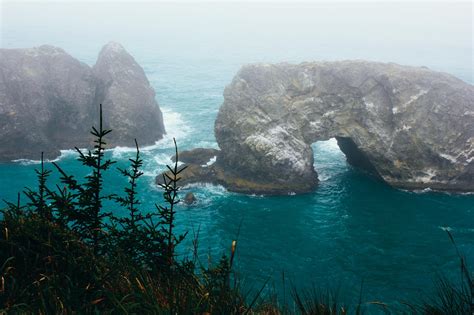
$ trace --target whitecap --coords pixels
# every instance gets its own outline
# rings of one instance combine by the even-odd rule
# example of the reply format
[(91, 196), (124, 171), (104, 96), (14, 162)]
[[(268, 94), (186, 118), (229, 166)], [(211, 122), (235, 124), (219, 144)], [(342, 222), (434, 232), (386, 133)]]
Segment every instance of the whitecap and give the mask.
[[(155, 177), (160, 174), (166, 170), (166, 165), (170, 165), (173, 164), (172, 159), (171, 161), (172, 155), (165, 153), (159, 153), (161, 154), (156, 154), (147, 159), (146, 158), (146, 163), (143, 169), (142, 168), (143, 174), (143, 176), (148, 177)], [(179, 166), (182, 163), (178, 163)]]
[(181, 189), (186, 190), (193, 188), (198, 188), (205, 189), (206, 191), (212, 195), (219, 195), (219, 196), (223, 195), (232, 194), (223, 186), (218, 184), (204, 183), (191, 183), (193, 184), (188, 184), (186, 185)]
[(163, 107), (161, 108), (163, 115), (163, 119), (167, 133), (164, 138), (158, 141), (157, 143), (161, 142), (166, 144), (170, 142), (171, 146), (174, 147), (173, 139), (174, 137), (177, 141), (185, 139), (192, 130), (190, 126), (183, 118), (181, 114), (170, 109), (170, 108)]
[[(176, 139), (177, 142), (184, 140), (191, 133), (192, 129), (186, 121), (185, 121), (180, 113), (176, 112), (169, 108), (161, 107), (162, 114), (165, 127), (167, 133), (162, 138), (151, 145), (141, 147), (139, 142), (139, 148), (141, 153), (146, 153), (154, 151), (158, 149), (165, 149), (174, 148), (174, 143), (173, 139)], [(133, 146), (128, 147), (126, 146), (118, 146), (105, 151), (111, 151), (114, 158), (120, 158), (127, 154), (135, 152), (136, 148)]]
[(20, 164), (25, 166), (30, 165), (40, 164), (41, 163), (40, 160), (21, 159), (14, 159), (16, 160), (12, 160), (11, 162)]
[(338, 152), (340, 152), (340, 149), (336, 139), (334, 138), (330, 138), (329, 140), (325, 141), (321, 141), (317, 144), (319, 149), (323, 149), (327, 151)]
[(153, 156), (153, 160), (156, 164), (157, 165), (161, 166), (165, 166), (170, 164), (173, 163), (172, 159), (172, 155), (166, 154), (167, 153), (162, 153)]
[(107, 149), (106, 152), (112, 152), (112, 157), (116, 159), (120, 159), (124, 157), (126, 155), (130, 155), (136, 151), (136, 148), (128, 147), (124, 147), (118, 146), (111, 149)]
[[(73, 157), (77, 157), (78, 153), (75, 149), (63, 149), (65, 150), (60, 150), (60, 155), (57, 157), (53, 159), (44, 159), (44, 162), (49, 163), (53, 162), (57, 162), (64, 159)], [(27, 159), (16, 159), (11, 161), (11, 162), (26, 166), (31, 165), (36, 165), (41, 164), (41, 160)], [(81, 151), (85, 150), (87, 149), (82, 148)]]

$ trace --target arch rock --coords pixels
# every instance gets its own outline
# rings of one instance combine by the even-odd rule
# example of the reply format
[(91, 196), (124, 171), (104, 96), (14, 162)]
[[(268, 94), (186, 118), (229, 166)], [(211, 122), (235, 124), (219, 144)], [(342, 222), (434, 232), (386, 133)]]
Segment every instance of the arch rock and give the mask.
[(425, 67), (414, 67), (363, 61), (341, 61), (337, 62), (318, 62), (295, 64), (256, 64), (244, 66), (225, 89), (224, 102), (219, 111), (215, 124), (215, 134), (220, 150), (212, 172), (220, 174), (217, 181), (235, 191), (273, 194), (300, 193), (312, 190), (318, 184), (311, 143), (336, 138), (349, 163), (367, 169), (381, 177), (384, 181), (393, 186), (406, 189), (421, 189), (428, 188), (451, 191), (474, 191), (474, 87), (448, 74), (433, 71)]

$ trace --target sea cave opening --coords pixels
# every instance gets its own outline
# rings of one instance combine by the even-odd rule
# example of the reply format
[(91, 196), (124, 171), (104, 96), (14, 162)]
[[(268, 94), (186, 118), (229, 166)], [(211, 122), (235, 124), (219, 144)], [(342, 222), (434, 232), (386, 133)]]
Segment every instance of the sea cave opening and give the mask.
[(351, 138), (347, 137), (333, 137), (328, 140), (318, 141), (312, 144), (314, 159), (313, 166), (318, 175), (319, 180), (323, 181), (349, 170), (351, 166), (359, 170), (363, 171), (369, 175), (379, 177), (377, 171), (365, 153), (360, 150)]

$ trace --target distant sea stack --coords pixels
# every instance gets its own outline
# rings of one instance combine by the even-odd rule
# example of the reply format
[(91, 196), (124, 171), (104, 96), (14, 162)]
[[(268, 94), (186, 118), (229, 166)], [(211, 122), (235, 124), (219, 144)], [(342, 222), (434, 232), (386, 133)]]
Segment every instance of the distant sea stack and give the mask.
[(99, 104), (103, 104), (105, 123), (105, 128), (113, 130), (108, 140), (108, 147), (119, 146), (133, 146), (135, 137), (141, 145), (151, 145), (163, 137), (165, 130), (161, 111), (155, 99), (155, 93), (142, 69), (128, 52), (119, 44), (111, 42), (103, 47), (96, 63), (92, 68), (72, 57), (60, 48), (45, 45), (36, 48), (20, 49), (0, 49), (0, 161), (8, 161), (21, 158), (38, 159), (42, 150), (47, 158), (54, 158), (60, 154), (59, 150), (91, 146), (91, 139), (89, 133), (91, 126), (97, 125)]
[(312, 143), (336, 138), (349, 163), (372, 172), (392, 186), (407, 189), (426, 189), (453, 191), (474, 191), (474, 87), (448, 74), (433, 71), (423, 67), (411, 67), (394, 64), (359, 61), (342, 61), (293, 64), (259, 64), (244, 66), (225, 90), (224, 100), (215, 123), (215, 135), (221, 151), (217, 154), (217, 161), (211, 166), (190, 168), (189, 175), (183, 174), (184, 182), (207, 181), (219, 183), (234, 191), (249, 193), (280, 194), (309, 192), (317, 186), (318, 178), (314, 166)]

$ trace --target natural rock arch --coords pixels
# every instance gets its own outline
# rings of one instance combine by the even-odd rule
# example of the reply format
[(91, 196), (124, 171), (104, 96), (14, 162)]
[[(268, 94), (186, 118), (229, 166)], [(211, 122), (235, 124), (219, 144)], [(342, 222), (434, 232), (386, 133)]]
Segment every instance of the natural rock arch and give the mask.
[(333, 62), (303, 63), (298, 65), (286, 64), (258, 64), (243, 67), (225, 90), (224, 103), (221, 107), (215, 125), (215, 135), (221, 151), (216, 163), (223, 173), (221, 183), (231, 178), (240, 180), (243, 184), (233, 190), (247, 192), (245, 186), (261, 188), (259, 192), (274, 194), (292, 192), (304, 192), (313, 189), (317, 183), (317, 175), (313, 167), (312, 143), (335, 137), (350, 163), (370, 168), (391, 185), (411, 189), (431, 188), (443, 190), (474, 191), (474, 87), (450, 75), (422, 68), (361, 61)]

